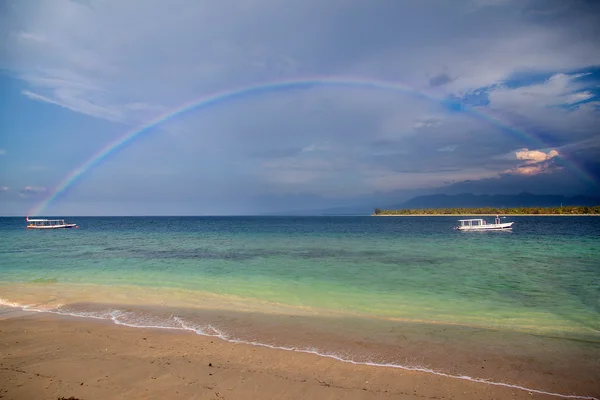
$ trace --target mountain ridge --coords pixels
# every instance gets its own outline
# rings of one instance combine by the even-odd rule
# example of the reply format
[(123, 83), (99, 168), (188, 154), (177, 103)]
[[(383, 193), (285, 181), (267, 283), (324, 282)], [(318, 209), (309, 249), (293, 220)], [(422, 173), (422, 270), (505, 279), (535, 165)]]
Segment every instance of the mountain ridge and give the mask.
[(600, 198), (591, 196), (579, 195), (575, 196), (551, 195), (540, 195), (525, 192), (515, 195), (478, 195), (470, 193), (466, 193), (453, 195), (439, 194), (425, 195), (417, 196), (397, 206), (389, 207), (384, 207), (387, 209), (415, 209), (438, 208), (468, 208), (491, 207), (507, 208), (522, 207), (548, 207), (569, 206), (593, 206), (600, 205)]

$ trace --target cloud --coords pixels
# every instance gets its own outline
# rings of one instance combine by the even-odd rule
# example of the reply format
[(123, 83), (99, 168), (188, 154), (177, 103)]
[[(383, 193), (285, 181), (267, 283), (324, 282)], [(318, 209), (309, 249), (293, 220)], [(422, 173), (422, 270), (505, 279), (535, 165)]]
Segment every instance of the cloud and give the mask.
[(414, 123), (414, 128), (429, 128), (438, 126), (443, 122), (439, 119), (435, 118), (425, 118)]
[(450, 145), (439, 148), (435, 151), (442, 152), (451, 152), (455, 151), (458, 147), (458, 145)]
[(514, 153), (517, 160), (524, 160), (526, 164), (539, 163), (550, 159), (559, 155), (557, 151), (553, 149), (546, 153), (542, 151), (536, 150), (522, 149)]
[(429, 86), (433, 87), (442, 86), (455, 80), (445, 73), (442, 73), (434, 77), (429, 80)]
[[(290, 1), (285, 7), (268, 0), (258, 0), (249, 5), (241, 1), (228, 4), (182, 1), (172, 8), (157, 0), (137, 1), (119, 4), (97, 3), (92, 7), (70, 1), (58, 0), (60, 4), (20, 5), (9, 18), (9, 28), (28, 38), (42, 38), (47, 46), (42, 51), (9, 42), (12, 65), (29, 72), (24, 79), (32, 85), (31, 92), (38, 92), (35, 75), (53, 76), (55, 72), (67, 70), (99, 84), (70, 99), (84, 101), (109, 110), (121, 104), (147, 103), (168, 108), (186, 101), (200, 93), (250, 82), (313, 74), (343, 75), (356, 73), (365, 76), (387, 75), (387, 64), (418, 87), (455, 85), (448, 90), (472, 89), (498, 82), (520, 66), (549, 69), (576, 67), (600, 61), (596, 42), (585, 32), (593, 32), (593, 18), (584, 14), (566, 13), (559, 22), (531, 20), (525, 11), (532, 8), (530, 3), (492, 1), (493, 7), (480, 7), (473, 11), (473, 4), (489, 6), (491, 1), (467, 1), (437, 6), (434, 10), (426, 4), (399, 3), (385, 6), (363, 2), (347, 5), (336, 1), (326, 4), (314, 1)], [(60, 104), (66, 104), (81, 112), (108, 118), (112, 113), (98, 113), (84, 102), (81, 107), (65, 101), (56, 92), (65, 89), (58, 80), (42, 95)], [(428, 79), (421, 71), (423, 65), (444, 65), (445, 72)], [(578, 21), (578, 42), (573, 46), (571, 25)], [(308, 21), (315, 28), (310, 33), (292, 28), (304, 26)], [(456, 22), (449, 27), (445, 22), (451, 19)], [(346, 30), (346, 26), (354, 26), (357, 30)], [(433, 22), (423, 26), (422, 20)], [(45, 66), (32, 71), (31, 67)]]
[(404, 189), (413, 189), (436, 188), (445, 185), (448, 181), (463, 180), (478, 180), (497, 176), (496, 172), (480, 168), (482, 169), (467, 169), (443, 171), (434, 171), (428, 172), (426, 171), (419, 173), (419, 180), (412, 179), (412, 174), (400, 172), (392, 172), (384, 170), (376, 171), (371, 171), (372, 176), (371, 178), (373, 187), (377, 190), (387, 192), (392, 191), (400, 187)]
[(16, 34), (16, 35), (18, 39), (26, 41), (29, 41), (41, 44), (45, 43), (49, 40), (43, 35), (38, 34), (31, 32), (20, 32)]
[(33, 100), (49, 103), (77, 112), (100, 118), (103, 118), (111, 121), (120, 122), (124, 119), (122, 115), (118, 110), (111, 110), (105, 107), (96, 105), (83, 98), (77, 96), (77, 92), (61, 88), (63, 89), (56, 89), (53, 97), (46, 96), (27, 90), (22, 91), (23, 95)]
[[(219, 2), (136, 0), (122, 2), (57, 1), (50, 3), (15, 2), (0, 19), (0, 29), (7, 39), (0, 47), (0, 68), (19, 80), (21, 96), (115, 124), (84, 118), (76, 144), (71, 133), (49, 125), (48, 136), (59, 146), (74, 146), (73, 154), (93, 154), (119, 135), (204, 97), (245, 86), (310, 77), (336, 77), (340, 79), (389, 82), (405, 89), (309, 85), (292, 89), (281, 87), (254, 91), (176, 116), (108, 161), (97, 166), (89, 178), (98, 184), (98, 192), (144, 198), (178, 197), (209, 198), (202, 188), (211, 187), (211, 195), (246, 201), (250, 195), (292, 193), (310, 196), (349, 196), (438, 185), (453, 181), (498, 179), (526, 185), (528, 181), (516, 177), (554, 174), (567, 180), (558, 159), (547, 151), (554, 148), (565, 159), (585, 160), (586, 168), (594, 172), (598, 162), (589, 146), (575, 146), (598, 138), (600, 43), (597, 39), (597, 4), (548, 0), (468, 0), (452, 2), (399, 2), (290, 0), (283, 3), (266, 0)], [(154, 173), (143, 183), (130, 167), (142, 171), (166, 164), (172, 175)], [(37, 161), (66, 177), (73, 164)], [(26, 146), (34, 135), (14, 139)], [(57, 181), (39, 181), (39, 186), (54, 187)], [(74, 190), (68, 196), (84, 196), (84, 190)]]
[(287, 157), (263, 162), (262, 167), (269, 182), (272, 182), (290, 185), (313, 182), (323, 178), (329, 171), (335, 168), (336, 163), (332, 160), (327, 160), (320, 158), (309, 158), (299, 156), (295, 157)]
[(517, 86), (513, 86), (510, 81), (502, 85), (498, 85), (488, 91), (489, 105), (485, 108), (493, 115), (508, 125), (521, 131), (538, 141), (533, 146), (540, 147), (558, 147), (587, 140), (597, 136), (597, 130), (595, 126), (599, 120), (599, 110), (597, 96), (590, 87), (596, 86), (600, 81), (600, 75), (596, 73), (592, 75), (577, 73), (558, 73), (550, 75), (547, 79), (531, 84), (520, 82)]
[(137, 103), (125, 104), (124, 106), (126, 109), (134, 111), (151, 111), (157, 113), (164, 111), (164, 108), (160, 106), (153, 105), (142, 102), (135, 102)]
[(515, 88), (499, 85), (489, 92), (489, 98), (490, 102), (493, 106), (508, 107), (513, 108), (521, 106), (528, 106), (543, 107), (567, 105), (583, 102), (594, 97), (593, 93), (585, 89), (586, 85), (579, 80), (585, 74), (570, 74), (558, 73), (550, 77), (545, 81), (541, 83), (532, 85), (525, 85)]
[(585, 90), (580, 92), (570, 94), (565, 100), (565, 104), (569, 104), (570, 105), (578, 103), (581, 103), (596, 97), (596, 95), (589, 91)]
[(586, 182), (582, 181), (576, 172), (566, 168), (554, 170), (550, 173), (528, 174), (504, 174), (483, 179), (459, 181), (438, 189), (438, 193), (455, 194), (465, 193), (484, 194), (517, 194), (525, 191), (530, 193), (541, 194), (561, 194), (570, 196), (584, 193), (590, 195), (600, 196), (600, 190), (597, 186), (592, 189)]
[(301, 149), (301, 152), (307, 153), (308, 152), (313, 152), (326, 151), (331, 149), (330, 145), (324, 144), (316, 144), (314, 143)]
[(518, 167), (513, 170), (507, 171), (507, 173), (511, 173), (523, 175), (536, 175), (547, 171), (547, 166), (545, 165), (540, 164), (536, 165), (531, 165)]
[(488, 7), (503, 6), (511, 3), (514, 0), (471, 0), (472, 4), (477, 7)]
[(9, 187), (5, 186), (0, 186), (0, 192), (5, 192), (9, 191)]
[(536, 175), (542, 173), (546, 173), (552, 170), (552, 168), (559, 168), (548, 161), (560, 155), (555, 149), (551, 150), (546, 153), (542, 151), (536, 150), (521, 149), (521, 150), (515, 152), (515, 158), (518, 160), (524, 161), (524, 165), (520, 165), (513, 169), (505, 171), (505, 173), (523, 175)]
[(44, 187), (36, 186), (25, 186), (25, 187), (17, 192), (18, 195), (22, 198), (31, 198), (36, 197), (46, 192), (48, 190)]
[(0, 148), (0, 156), (6, 155), (7, 153), (8, 152), (4, 149)]

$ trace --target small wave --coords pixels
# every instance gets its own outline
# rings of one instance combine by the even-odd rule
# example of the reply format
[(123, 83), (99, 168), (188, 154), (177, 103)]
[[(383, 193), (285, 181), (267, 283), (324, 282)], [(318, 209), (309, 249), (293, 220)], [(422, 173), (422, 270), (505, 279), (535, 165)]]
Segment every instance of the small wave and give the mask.
[(18, 303), (12, 302), (5, 299), (0, 298), (0, 305), (3, 306), (11, 307), (16, 308), (20, 308), (24, 310), (28, 307), (26, 305), (22, 305)]
[(215, 337), (231, 343), (244, 344), (260, 347), (311, 354), (332, 359), (350, 364), (401, 369), (407, 371), (422, 372), (452, 379), (457, 379), (477, 383), (520, 390), (538, 394), (568, 399), (595, 400), (600, 400), (592, 396), (570, 395), (540, 390), (509, 383), (493, 381), (465, 375), (454, 375), (427, 368), (390, 363), (380, 363), (365, 361), (357, 361), (331, 353), (323, 352), (315, 348), (303, 348), (280, 346), (238, 339), (229, 335), (211, 324), (197, 326), (186, 321), (181, 317), (172, 315), (170, 320), (151, 321), (154, 318), (142, 318), (134, 313), (117, 309), (102, 311), (74, 311), (65, 306), (59, 305), (52, 309), (36, 308), (36, 306), (25, 305), (13, 302), (0, 298), (0, 306), (19, 308), (24, 311), (42, 312), (77, 317), (110, 320), (115, 324), (134, 328), (153, 329), (161, 329), (189, 331), (202, 336)]

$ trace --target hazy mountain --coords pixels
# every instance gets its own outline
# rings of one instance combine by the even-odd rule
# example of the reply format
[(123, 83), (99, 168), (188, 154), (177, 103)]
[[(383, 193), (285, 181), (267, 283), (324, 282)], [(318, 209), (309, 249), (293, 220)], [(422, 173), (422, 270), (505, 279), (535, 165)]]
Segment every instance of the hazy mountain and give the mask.
[(509, 208), (518, 207), (546, 207), (567, 206), (591, 206), (600, 205), (600, 197), (580, 196), (567, 197), (560, 195), (537, 195), (529, 193), (521, 193), (517, 195), (477, 195), (465, 193), (454, 195), (439, 194), (419, 196), (413, 198), (400, 205), (392, 207), (380, 207), (388, 209), (412, 209), (435, 208), (448, 208), (495, 207)]
[(403, 203), (394, 203), (387, 198), (382, 201), (368, 202), (351, 206), (344, 206), (334, 207), (290, 210), (281, 212), (270, 212), (263, 215), (294, 215), (298, 216), (321, 215), (370, 215), (376, 207), (383, 209), (413, 209), (436, 208), (465, 208), (488, 207), (510, 208), (517, 207), (543, 207), (568, 206), (593, 206), (600, 205), (600, 197), (587, 196), (539, 195), (528, 193), (523, 193), (515, 195), (476, 195), (468, 193), (452, 195), (441, 194), (421, 195), (412, 198)]

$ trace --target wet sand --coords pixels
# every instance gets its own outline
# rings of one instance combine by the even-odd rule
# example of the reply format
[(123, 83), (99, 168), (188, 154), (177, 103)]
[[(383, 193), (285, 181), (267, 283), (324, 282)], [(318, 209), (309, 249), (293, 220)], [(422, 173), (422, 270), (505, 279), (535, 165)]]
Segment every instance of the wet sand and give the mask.
[[(512, 387), (497, 386), (422, 372), (383, 367), (352, 364), (316, 355), (227, 342), (219, 339), (179, 331), (118, 326), (106, 321), (5, 309), (0, 317), (0, 399), (50, 399), (74, 397), (80, 399), (163, 399), (168, 398), (197, 399), (505, 399), (555, 399), (560, 397), (537, 393)], [(592, 379), (577, 386), (577, 395), (599, 396), (598, 381)]]

